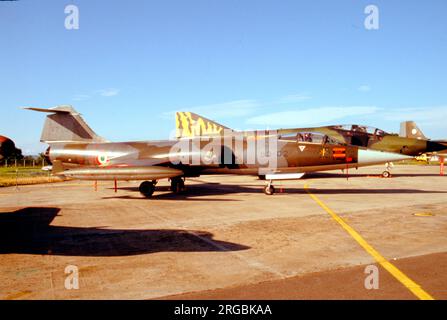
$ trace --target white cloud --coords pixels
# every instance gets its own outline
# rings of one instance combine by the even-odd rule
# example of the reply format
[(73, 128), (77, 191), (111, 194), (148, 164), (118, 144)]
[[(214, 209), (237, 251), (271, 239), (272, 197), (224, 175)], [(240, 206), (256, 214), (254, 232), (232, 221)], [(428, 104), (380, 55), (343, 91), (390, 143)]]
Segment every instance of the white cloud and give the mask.
[(116, 96), (119, 92), (121, 90), (113, 88), (109, 88), (107, 89), (98, 90), (98, 93), (102, 96), (107, 97)]
[(259, 111), (259, 109), (273, 107), (279, 104), (284, 104), (295, 103), (312, 99), (310, 95), (299, 93), (301, 94), (293, 94), (284, 96), (271, 101), (261, 101), (254, 99), (247, 99), (235, 100), (227, 102), (205, 105), (189, 107), (181, 107), (174, 111), (166, 112), (163, 114), (163, 118), (172, 118), (176, 111), (186, 111), (193, 112), (208, 118), (215, 119), (246, 117), (251, 115)]
[(414, 121), (423, 125), (428, 126), (445, 126), (445, 120), (447, 117), (447, 106), (436, 106), (438, 107), (410, 108), (405, 108), (391, 109), (388, 111), (383, 111), (383, 119), (389, 121)]
[(367, 92), (371, 91), (371, 87), (368, 85), (361, 85), (357, 90), (361, 92)]
[(291, 103), (304, 101), (312, 99), (312, 97), (308, 95), (304, 94), (294, 94), (292, 95), (287, 95), (283, 97), (278, 100), (279, 103)]
[(118, 95), (118, 94), (120, 91), (119, 89), (111, 88), (107, 88), (109, 89), (105, 89), (97, 90), (91, 93), (87, 94), (77, 94), (71, 99), (74, 101), (82, 101), (87, 100), (93, 98), (98, 95), (105, 97), (110, 97)]
[(433, 107), (419, 107), (397, 108), (389, 108), (381, 110), (380, 115), (381, 120), (392, 123), (397, 127), (400, 122), (407, 121), (415, 121), (416, 123), (426, 136), (432, 139), (445, 139), (447, 136), (447, 132), (445, 122), (446, 117), (447, 119), (447, 106), (437, 106)]
[(238, 100), (222, 103), (213, 104), (191, 107), (186, 107), (177, 109), (179, 110), (164, 113), (165, 117), (171, 118), (176, 111), (187, 111), (196, 113), (203, 116), (207, 118), (215, 119), (219, 119), (243, 117), (253, 114), (260, 105), (256, 100), (250, 99), (246, 99), (244, 100)]
[(272, 113), (254, 117), (247, 120), (246, 123), (252, 125), (275, 126), (285, 127), (286, 126), (308, 126), (324, 124), (337, 120), (349, 117), (364, 115), (370, 115), (377, 112), (378, 108), (374, 106), (328, 106), (302, 110), (295, 110)]
[(406, 120), (423, 121), (440, 121), (444, 122), (445, 118), (447, 118), (447, 106), (436, 106), (438, 107), (410, 108), (401, 108), (385, 110), (383, 113), (384, 119), (392, 121), (402, 121)]

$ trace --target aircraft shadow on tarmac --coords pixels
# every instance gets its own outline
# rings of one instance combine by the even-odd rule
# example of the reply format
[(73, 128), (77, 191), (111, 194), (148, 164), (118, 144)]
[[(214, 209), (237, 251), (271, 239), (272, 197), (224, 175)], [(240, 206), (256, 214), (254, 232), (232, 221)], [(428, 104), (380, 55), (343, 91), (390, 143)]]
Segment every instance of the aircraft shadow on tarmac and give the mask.
[[(113, 196), (102, 197), (105, 199), (139, 199), (148, 201), (159, 200), (174, 200), (203, 201), (243, 201), (234, 199), (214, 199), (204, 198), (199, 200), (198, 197), (235, 194), (258, 194), (263, 195), (262, 185), (233, 185), (202, 183), (204, 184), (196, 184), (187, 186), (187, 190), (179, 194), (175, 194), (169, 191), (168, 187), (159, 187), (150, 200), (139, 194), (138, 187), (129, 187), (117, 188), (119, 190), (135, 192), (136, 196), (130, 195), (119, 195), (119, 193)], [(447, 193), (446, 191), (431, 190), (409, 189), (396, 188), (396, 189), (379, 188), (375, 189), (365, 188), (355, 188), (351, 189), (347, 187), (343, 189), (333, 189), (309, 188), (309, 191), (316, 194), (421, 194), (428, 193), (426, 194)], [(281, 193), (280, 182), (275, 185), (277, 192), (272, 198), (286, 194), (307, 194), (306, 190), (302, 187), (284, 186)], [(165, 193), (158, 193), (159, 191)]]
[(191, 230), (172, 230), (168, 229), (154, 230), (128, 230), (78, 227), (50, 226), (51, 222), (59, 214), (60, 208), (44, 207), (29, 207), (12, 212), (0, 212), (0, 254), (12, 253), (27, 254), (71, 256), (125, 256), (163, 252), (199, 252), (222, 251), (236, 251), (250, 249), (246, 246), (212, 239), (214, 234), (208, 232)]
[[(171, 193), (169, 186), (164, 186), (158, 187), (150, 200), (174, 200), (203, 201), (207, 202), (212, 201), (224, 202), (229, 201), (243, 201), (236, 199), (219, 199), (207, 198), (201, 199), (196, 197), (199, 197), (243, 193), (262, 193), (262, 185), (235, 185), (216, 183), (203, 183), (199, 184), (187, 185), (186, 190), (178, 194)], [(122, 187), (117, 190), (130, 191), (136, 194), (134, 195), (120, 195), (119, 193), (113, 196), (102, 197), (105, 199), (139, 199), (148, 201), (149, 200), (140, 194), (138, 187)], [(111, 190), (114, 188), (108, 188)]]

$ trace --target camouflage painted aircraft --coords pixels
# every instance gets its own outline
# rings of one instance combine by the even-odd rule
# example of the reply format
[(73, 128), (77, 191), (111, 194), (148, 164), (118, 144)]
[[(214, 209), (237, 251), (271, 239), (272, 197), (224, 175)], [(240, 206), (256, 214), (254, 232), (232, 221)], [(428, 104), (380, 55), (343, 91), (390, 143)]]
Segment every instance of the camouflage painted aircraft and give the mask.
[[(401, 124), (400, 134), (392, 134), (380, 129), (361, 125), (335, 125), (318, 127), (302, 128), (280, 129), (276, 130), (280, 137), (284, 138), (295, 134), (297, 139), (305, 141), (306, 137), (301, 134), (304, 133), (317, 132), (326, 135), (336, 142), (346, 145), (350, 145), (368, 148), (368, 149), (402, 154), (415, 157), (425, 153), (444, 153), (447, 149), (447, 141), (433, 141), (425, 137), (422, 132), (413, 121), (408, 121)], [(232, 130), (216, 122), (191, 112), (176, 112), (176, 138), (190, 138), (199, 136), (214, 135), (221, 135), (225, 132), (230, 135), (241, 133)], [(390, 177), (390, 172), (387, 170), (382, 173), (384, 177)], [(245, 133), (250, 134), (256, 131), (245, 131)]]
[[(399, 136), (401, 137), (415, 139), (425, 141), (427, 141), (427, 152), (426, 153), (436, 155), (441, 155), (441, 154), (445, 155), (447, 152), (447, 140), (432, 140), (426, 137), (418, 127), (414, 121), (401, 122), (401, 126)], [(444, 149), (441, 148), (444, 146)]]
[[(272, 184), (272, 180), (297, 179), (307, 172), (354, 168), (410, 158), (404, 155), (371, 150), (361, 147), (334, 143), (326, 136), (316, 133), (306, 133), (307, 141), (296, 140), (296, 133), (289, 137), (280, 137), (274, 132), (257, 135), (244, 134), (242, 138), (233, 137), (227, 139), (221, 135), (214, 139), (193, 138), (173, 140), (117, 142), (109, 142), (95, 133), (86, 123), (78, 112), (70, 106), (59, 106), (51, 109), (31, 108), (25, 109), (48, 113), (40, 141), (50, 144), (46, 154), (53, 167), (53, 173), (77, 179), (88, 180), (108, 180), (115, 181), (115, 191), (117, 181), (143, 181), (138, 189), (145, 197), (151, 197), (154, 192), (158, 179), (170, 179), (172, 191), (176, 193), (184, 190), (184, 178), (198, 176), (204, 174), (239, 174), (264, 175), (269, 182), (265, 188), (265, 194), (273, 194), (275, 190)], [(268, 137), (265, 150), (259, 146)]]

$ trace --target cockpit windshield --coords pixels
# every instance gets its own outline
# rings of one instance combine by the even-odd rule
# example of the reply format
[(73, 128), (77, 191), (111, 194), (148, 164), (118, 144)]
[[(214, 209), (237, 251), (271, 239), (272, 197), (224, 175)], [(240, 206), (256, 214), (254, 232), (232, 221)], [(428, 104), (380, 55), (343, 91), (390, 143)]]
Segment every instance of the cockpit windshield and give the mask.
[(351, 124), (347, 125), (343, 125), (333, 126), (334, 129), (342, 130), (346, 131), (350, 131), (354, 133), (364, 133), (373, 135), (378, 136), (383, 136), (387, 134), (386, 132), (380, 129), (374, 127), (359, 125), (354, 124)]

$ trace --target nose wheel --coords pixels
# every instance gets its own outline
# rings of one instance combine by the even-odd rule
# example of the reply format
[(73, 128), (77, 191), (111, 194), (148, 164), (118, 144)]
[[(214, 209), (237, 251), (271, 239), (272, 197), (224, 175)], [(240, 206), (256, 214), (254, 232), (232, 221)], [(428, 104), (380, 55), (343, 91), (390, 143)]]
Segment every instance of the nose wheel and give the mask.
[(181, 177), (176, 177), (171, 179), (171, 185), (170, 189), (172, 192), (177, 194), (183, 192), (185, 189), (185, 183), (183, 178)]
[(385, 178), (390, 178), (391, 176), (391, 172), (387, 170), (382, 172), (382, 177)]
[(145, 181), (140, 184), (139, 189), (140, 193), (147, 198), (150, 198), (153, 194), (155, 190), (156, 181)]
[(273, 185), (272, 184), (272, 180), (270, 180), (267, 185), (266, 185), (264, 189), (264, 193), (267, 195), (273, 195), (275, 193), (275, 189)]

